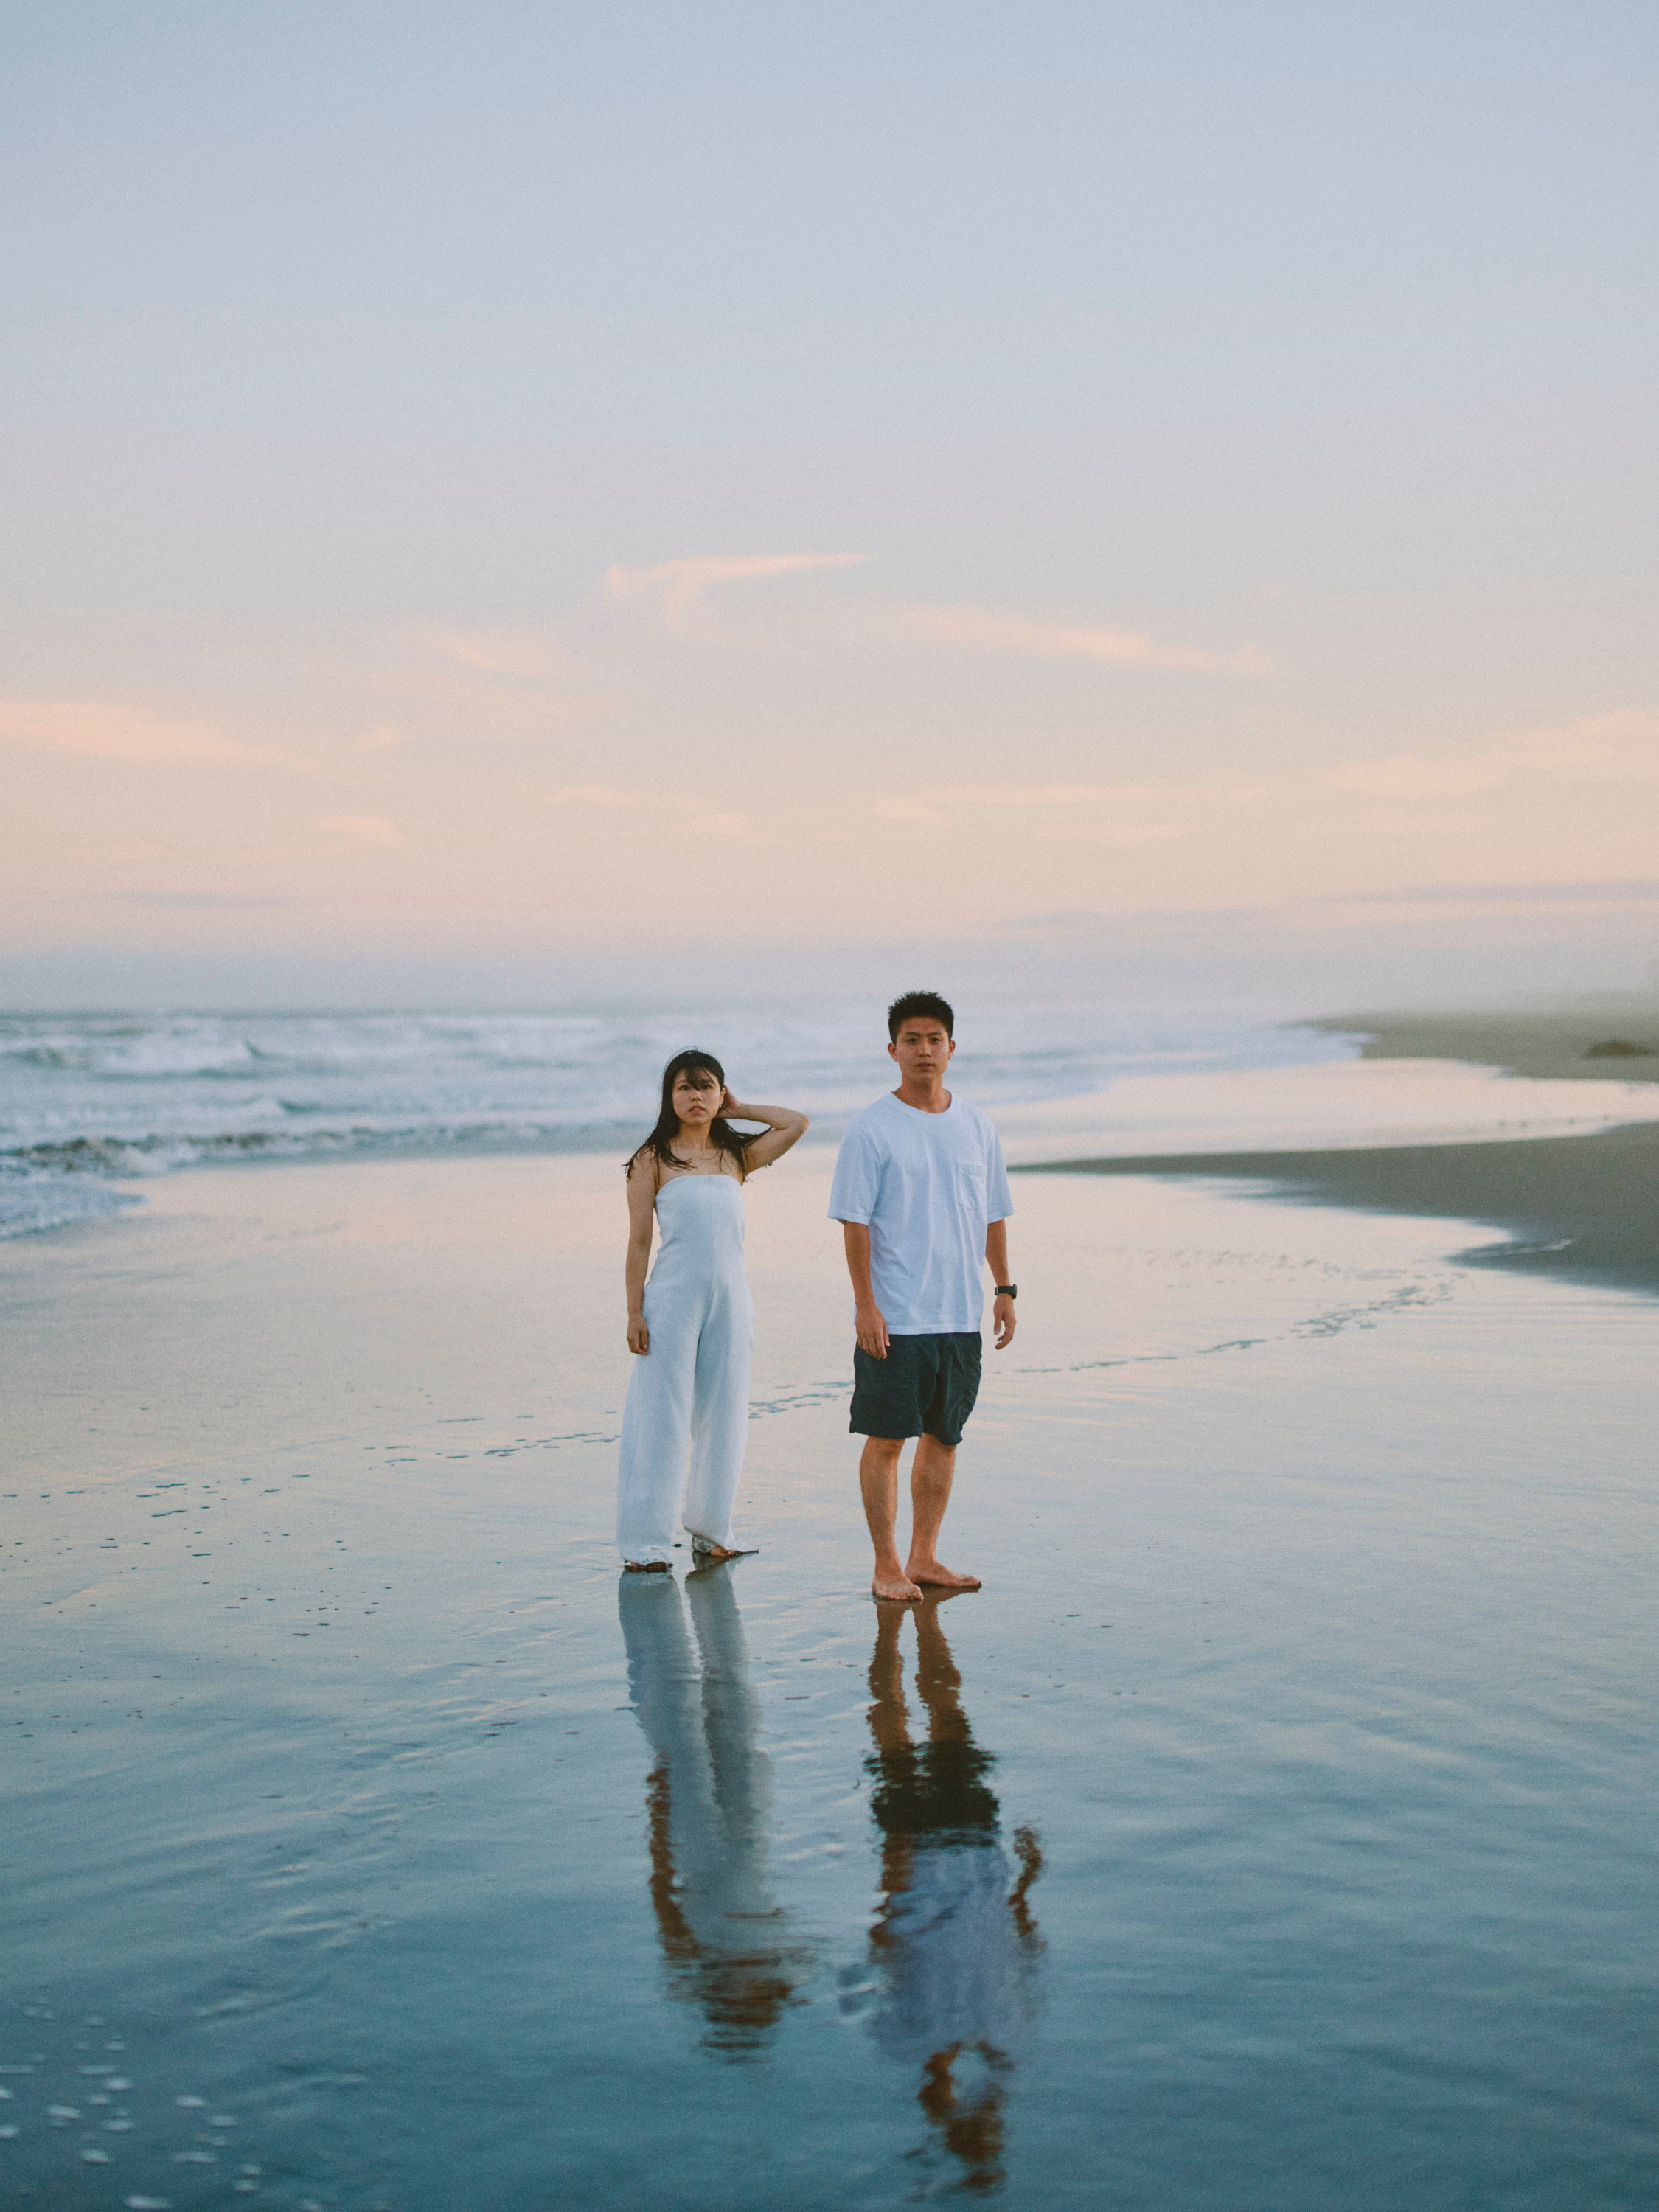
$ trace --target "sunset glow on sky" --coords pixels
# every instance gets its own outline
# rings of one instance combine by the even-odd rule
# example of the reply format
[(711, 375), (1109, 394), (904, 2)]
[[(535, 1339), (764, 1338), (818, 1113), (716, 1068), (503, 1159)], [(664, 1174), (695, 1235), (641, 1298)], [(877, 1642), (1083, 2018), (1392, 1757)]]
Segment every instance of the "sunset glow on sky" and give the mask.
[(1617, 981), (1659, 950), (1659, 665), (1653, 610), (1654, 14), (1643, 7), (915, 7), (120, 5), (63, 0), (0, 31), (9, 478), (0, 715), (0, 953), (80, 983), (112, 955), (319, 961), (342, 947), (393, 963), (708, 941), (805, 947), (1108, 930), (1266, 912), (1316, 936), (1401, 907), (1424, 927), (1523, 943), (1590, 914)]

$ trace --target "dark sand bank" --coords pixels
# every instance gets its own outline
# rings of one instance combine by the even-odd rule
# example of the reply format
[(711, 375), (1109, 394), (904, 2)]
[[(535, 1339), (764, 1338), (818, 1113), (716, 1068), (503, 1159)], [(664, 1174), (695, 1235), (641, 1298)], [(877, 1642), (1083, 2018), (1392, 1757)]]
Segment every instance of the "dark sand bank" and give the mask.
[[(1570, 1008), (1504, 1012), (1362, 1012), (1316, 1018), (1303, 1025), (1316, 1030), (1365, 1036), (1360, 1056), (1369, 1059), (1443, 1059), (1493, 1066), (1528, 1078), (1659, 1081), (1659, 998), (1607, 994)], [(1637, 1052), (1606, 1049), (1634, 1046)]]
[(1288, 1199), (1380, 1212), (1487, 1222), (1512, 1233), (1518, 1242), (1464, 1255), (1490, 1263), (1652, 1291), (1659, 1289), (1659, 1122), (1641, 1122), (1587, 1136), (1330, 1151), (1212, 1153), (1071, 1160), (1018, 1169), (1012, 1172), (1245, 1177), (1273, 1182)]

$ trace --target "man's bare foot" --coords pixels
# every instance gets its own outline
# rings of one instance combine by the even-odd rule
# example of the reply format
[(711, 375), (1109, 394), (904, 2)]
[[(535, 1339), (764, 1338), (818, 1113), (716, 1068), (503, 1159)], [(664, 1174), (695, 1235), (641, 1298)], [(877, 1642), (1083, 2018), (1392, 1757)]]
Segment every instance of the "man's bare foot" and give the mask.
[(923, 1593), (916, 1583), (902, 1574), (877, 1574), (872, 1583), (872, 1595), (878, 1599), (902, 1602), (911, 1602), (920, 1599)]
[(908, 1571), (914, 1583), (921, 1586), (964, 1590), (978, 1590), (982, 1587), (980, 1578), (951, 1570), (935, 1560), (926, 1562), (912, 1562)]
[(625, 1559), (623, 1564), (625, 1571), (641, 1573), (663, 1573), (671, 1571), (671, 1564), (665, 1561), (639, 1562)]

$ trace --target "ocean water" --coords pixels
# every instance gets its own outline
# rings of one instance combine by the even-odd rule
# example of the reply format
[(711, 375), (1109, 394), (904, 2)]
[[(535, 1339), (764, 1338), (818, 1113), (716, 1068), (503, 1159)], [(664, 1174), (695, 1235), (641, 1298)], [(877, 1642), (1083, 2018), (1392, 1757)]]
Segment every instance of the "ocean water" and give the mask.
[(9, 1407), (7, 1768), (0, 2191), (41, 2212), (267, 2204), (290, 2212), (641, 2212), (665, 2200), (704, 2212), (986, 2203), (1022, 2212), (1637, 2212), (1659, 2194), (1659, 2108), (1653, 2094), (1659, 1882), (1650, 1300), (1465, 1267), (1478, 1224), (1375, 1218), (1148, 1178), (1016, 1178), (1021, 1333), (988, 1373), (963, 1454), (945, 1550), (987, 1586), (901, 1621), (872, 1605), (845, 1408), (849, 1326), (823, 1153), (803, 1147), (746, 1194), (760, 1331), (743, 1518), (759, 1554), (714, 1571), (623, 1579), (608, 1535), (622, 1389), (619, 1179), (611, 1163), (568, 1155), (379, 1157), (162, 1180), (132, 1218), (0, 1248), (0, 1379)]
[[(693, 1043), (718, 1055), (738, 1091), (804, 1106), (828, 1135), (891, 1077), (867, 1003), (805, 1002), (470, 1016), (442, 1012), (0, 1016), (0, 1236), (108, 1214), (136, 1201), (124, 1182), (208, 1162), (333, 1156), (413, 1149), (617, 1150), (634, 1142), (653, 1118), (661, 1067), (674, 1052)], [(985, 1104), (1015, 1104), (1102, 1091), (1123, 1076), (1312, 1065), (1350, 1056), (1352, 1042), (1313, 1031), (1208, 1017), (1151, 1022), (1084, 1008), (994, 1008), (963, 1033), (961, 1079)]]
[[(49, 1229), (136, 1207), (154, 1177), (204, 1164), (490, 1151), (625, 1153), (651, 1124), (664, 1062), (690, 1042), (717, 1054), (738, 1092), (803, 1107), (815, 1117), (810, 1144), (829, 1141), (893, 1076), (867, 1002), (822, 1001), (584, 1012), (0, 1016), (0, 1237)], [(1597, 1127), (1650, 1111), (1651, 1085), (1595, 1082), (1522, 1083), (1488, 1070), (1420, 1062), (1358, 1062), (1358, 1039), (1305, 1028), (1188, 1013), (1155, 1022), (1099, 1008), (1033, 1002), (981, 1009), (962, 1031), (954, 1077), (965, 1094), (995, 1111), (1011, 1159), (1073, 1157), (1091, 1146), (1119, 1153), (1465, 1138)]]

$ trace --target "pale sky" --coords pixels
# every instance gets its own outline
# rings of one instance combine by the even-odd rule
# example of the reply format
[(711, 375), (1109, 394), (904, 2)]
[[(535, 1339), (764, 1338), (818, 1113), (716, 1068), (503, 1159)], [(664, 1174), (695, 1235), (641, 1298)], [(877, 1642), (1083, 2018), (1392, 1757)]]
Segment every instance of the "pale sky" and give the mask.
[(1620, 981), (1659, 951), (1659, 674), (1654, 387), (1659, 17), (1650, 4), (354, 4), (354, 0), (15, 0), (0, 12), (1, 389), (9, 427), (0, 681), (0, 979), (135, 952), (317, 972), (331, 957), (523, 962), (667, 946), (770, 947), (1235, 935), (1241, 914), (1316, 941), (1346, 928), (1526, 945), (1587, 915)]

